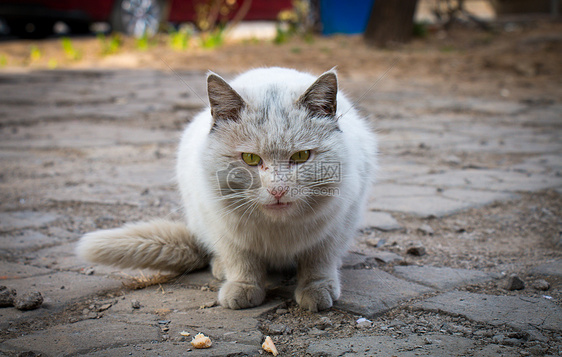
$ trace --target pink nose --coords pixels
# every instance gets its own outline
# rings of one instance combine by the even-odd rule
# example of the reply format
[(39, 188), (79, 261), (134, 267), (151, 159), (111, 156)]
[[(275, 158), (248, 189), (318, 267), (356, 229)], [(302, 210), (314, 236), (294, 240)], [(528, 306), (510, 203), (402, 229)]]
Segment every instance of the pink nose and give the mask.
[(285, 195), (288, 190), (288, 187), (277, 187), (275, 188), (267, 191), (276, 199), (279, 200)]

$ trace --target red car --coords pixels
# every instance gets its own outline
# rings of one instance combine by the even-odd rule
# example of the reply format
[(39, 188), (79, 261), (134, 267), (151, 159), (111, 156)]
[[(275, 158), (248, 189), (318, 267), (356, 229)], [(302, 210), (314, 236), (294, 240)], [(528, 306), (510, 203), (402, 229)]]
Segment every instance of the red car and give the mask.
[[(192, 0), (44, 0), (0, 0), (0, 18), (4, 19), (12, 34), (23, 37), (45, 37), (52, 33), (55, 22), (60, 21), (65, 22), (74, 33), (87, 33), (92, 22), (107, 22), (111, 25), (113, 30), (139, 37), (145, 33), (152, 34), (156, 33), (162, 21), (177, 23), (192, 21), (196, 20), (196, 8), (207, 4), (218, 3), (218, 1)], [(221, 16), (231, 17), (242, 7), (249, 4), (249, 9), (244, 20), (274, 20), (279, 12), (291, 8), (291, 0), (227, 0), (222, 2), (231, 6), (232, 11), (227, 15)], [(220, 6), (216, 10), (220, 15)]]

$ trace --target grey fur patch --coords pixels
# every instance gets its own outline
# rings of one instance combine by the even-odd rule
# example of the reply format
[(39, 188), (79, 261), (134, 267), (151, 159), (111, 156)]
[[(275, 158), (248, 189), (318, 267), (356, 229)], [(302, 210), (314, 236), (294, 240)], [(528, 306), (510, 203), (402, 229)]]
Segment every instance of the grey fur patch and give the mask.
[(240, 113), (246, 105), (242, 97), (223, 79), (219, 76), (212, 73), (207, 77), (207, 87), (211, 110), (211, 114), (214, 120), (213, 128), (221, 121), (237, 121), (240, 117)]
[(316, 80), (297, 101), (298, 104), (308, 109), (313, 116), (324, 116), (335, 117), (337, 108), (337, 98), (338, 86), (337, 77), (335, 73), (331, 71), (325, 73)]

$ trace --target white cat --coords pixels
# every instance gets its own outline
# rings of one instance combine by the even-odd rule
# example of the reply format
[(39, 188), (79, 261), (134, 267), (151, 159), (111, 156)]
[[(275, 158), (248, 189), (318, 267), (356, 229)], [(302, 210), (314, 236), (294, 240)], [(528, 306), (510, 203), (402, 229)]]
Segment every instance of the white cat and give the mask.
[(77, 248), (78, 254), (89, 261), (127, 268), (149, 268), (184, 272), (202, 268), (211, 263), (214, 276), (224, 281), (219, 293), (219, 301), (224, 307), (236, 309), (260, 305), (265, 298), (264, 284), (267, 268), (296, 267), (298, 284), (295, 294), (298, 305), (313, 311), (329, 308), (340, 295), (338, 269), (360, 221), (376, 169), (377, 138), (343, 93), (339, 93), (336, 72), (329, 71), (317, 78), (291, 69), (265, 68), (247, 71), (229, 84), (215, 74), (210, 74), (207, 80), (210, 108), (197, 115), (187, 127), (181, 140), (177, 162), (177, 178), (186, 215), (186, 223), (158, 220), (90, 233), (81, 238)]

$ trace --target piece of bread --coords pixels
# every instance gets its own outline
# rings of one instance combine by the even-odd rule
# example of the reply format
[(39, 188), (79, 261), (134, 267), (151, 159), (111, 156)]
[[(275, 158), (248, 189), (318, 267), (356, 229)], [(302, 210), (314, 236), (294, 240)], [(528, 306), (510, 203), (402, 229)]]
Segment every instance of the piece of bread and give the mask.
[(279, 355), (277, 349), (272, 340), (270, 336), (266, 336), (265, 340), (262, 345), (262, 347), (265, 351), (269, 352), (275, 356)]
[(211, 347), (212, 343), (211, 339), (203, 334), (202, 333), (198, 333), (193, 339), (191, 343), (194, 348), (201, 349), (207, 348)]

